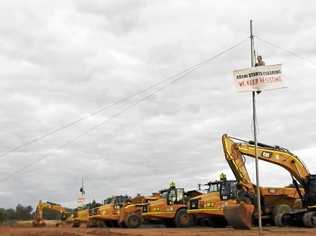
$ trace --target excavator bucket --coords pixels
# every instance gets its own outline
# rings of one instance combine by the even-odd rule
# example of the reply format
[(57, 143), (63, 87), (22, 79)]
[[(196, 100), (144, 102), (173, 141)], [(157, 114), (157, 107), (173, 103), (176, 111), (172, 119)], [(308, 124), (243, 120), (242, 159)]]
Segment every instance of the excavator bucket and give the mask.
[(243, 202), (236, 206), (224, 207), (224, 216), (229, 225), (236, 229), (251, 229), (252, 221), (252, 216), (255, 209), (254, 205), (245, 203), (243, 203)]

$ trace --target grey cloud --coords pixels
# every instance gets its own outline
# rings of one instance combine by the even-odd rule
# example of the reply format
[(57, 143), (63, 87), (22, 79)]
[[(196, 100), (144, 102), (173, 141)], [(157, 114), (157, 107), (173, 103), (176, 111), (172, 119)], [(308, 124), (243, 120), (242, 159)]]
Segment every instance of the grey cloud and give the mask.
[[(164, 78), (199, 62), (248, 37), (248, 20), (253, 17), (257, 35), (315, 61), (316, 56), (313, 41), (315, 33), (314, 3), (308, 7), (298, 1), (290, 1), (285, 4), (280, 1), (236, 3), (232, 1), (211, 2), (171, 1), (162, 2), (142, 1), (29, 1), (23, 4), (19, 1), (1, 2), (0, 44), (1, 80), (0, 119), (2, 144), (0, 148), (2, 152), (78, 118), (121, 98), (130, 95)], [(113, 107), (73, 127), (9, 155), (1, 161), (1, 178), (30, 163), (47, 156), (47, 158), (4, 182), (0, 194), (2, 207), (14, 206), (18, 202), (29, 204), (41, 199), (75, 205), (82, 176), (86, 178), (88, 198), (100, 200), (112, 194), (130, 193), (149, 193), (165, 187), (172, 180), (187, 188), (196, 188), (198, 183), (203, 183), (216, 178), (222, 170), (233, 176), (224, 160), (220, 137), (224, 133), (247, 139), (251, 139), (251, 94), (235, 92), (232, 81), (232, 70), (250, 66), (248, 42), (194, 72), (116, 118), (110, 118), (126, 106)], [(268, 63), (283, 63), (288, 85), (287, 89), (261, 93), (258, 98), (259, 141), (284, 146), (294, 151), (313, 150), (315, 137), (314, 126), (314, 69), (311, 65), (284, 52), (271, 47), (256, 39), (256, 49)], [(278, 174), (263, 165), (263, 178), (267, 184), (277, 185), (287, 183), (286, 175), (278, 178)], [(62, 148), (57, 147), (104, 121), (103, 126)], [(311, 151), (302, 152), (302, 159), (307, 160), (312, 169)], [(268, 181), (270, 175), (276, 175), (275, 181)]]
[(76, 2), (76, 7), (81, 13), (85, 14), (89, 14), (96, 15), (103, 18), (103, 20), (107, 23), (104, 28), (104, 30), (107, 30), (118, 36), (122, 36), (129, 33), (137, 27), (139, 27), (142, 23), (139, 18), (141, 11), (146, 5), (145, 1), (141, 0), (121, 1), (117, 1), (113, 2), (105, 1), (95, 0), (90, 2), (84, 1), (80, 1)]

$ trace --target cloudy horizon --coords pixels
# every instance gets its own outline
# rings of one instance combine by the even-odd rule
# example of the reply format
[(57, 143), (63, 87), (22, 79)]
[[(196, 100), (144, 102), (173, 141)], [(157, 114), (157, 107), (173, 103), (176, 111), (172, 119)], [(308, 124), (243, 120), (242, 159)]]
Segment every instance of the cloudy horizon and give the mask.
[[(316, 122), (314, 118), (316, 93), (314, 93), (316, 64), (315, 36), (316, 4), (309, 3), (308, 7), (299, 1), (245, 1), (237, 3), (233, 1), (183, 1), (115, 0), (42, 1), (38, 0), (26, 1), (13, 0), (0, 2), (1, 20), (0, 26), (1, 96), (0, 104), (1, 120), (1, 137), (0, 156), (13, 148), (46, 134), (73, 121), (85, 118), (72, 126), (45, 138), (0, 157), (1, 174), (0, 207), (15, 207), (17, 203), (34, 205), (40, 199), (64, 204), (73, 207), (79, 194), (82, 176), (84, 178), (88, 200), (100, 200), (116, 194), (149, 194), (165, 187), (172, 181), (187, 189), (197, 188), (198, 184), (218, 178), (221, 172), (227, 173), (229, 178), (233, 178), (222, 152), (221, 136), (225, 133), (245, 139), (252, 138), (251, 93), (237, 93), (234, 86), (232, 70), (249, 67), (249, 18), (254, 20), (255, 48), (257, 53), (262, 55), (267, 64), (283, 63), (283, 73), (287, 83), (287, 89), (265, 91), (257, 96), (258, 138), (260, 142), (285, 147), (301, 157), (312, 173), (316, 173), (316, 162), (313, 158), (316, 133), (312, 128)], [(119, 104), (113, 105), (94, 115), (99, 109), (137, 93), (171, 76), (218, 54), (244, 40), (241, 44), (150, 96), (152, 90)], [(269, 164), (260, 163), (261, 183), (267, 186), (283, 186), (291, 182), (287, 173)], [(247, 160), (250, 176), (254, 179), (253, 160)], [(273, 46), (264, 41), (271, 42), (282, 49)], [(95, 130), (85, 133), (101, 123)], [(145, 97), (143, 101), (132, 105)]]

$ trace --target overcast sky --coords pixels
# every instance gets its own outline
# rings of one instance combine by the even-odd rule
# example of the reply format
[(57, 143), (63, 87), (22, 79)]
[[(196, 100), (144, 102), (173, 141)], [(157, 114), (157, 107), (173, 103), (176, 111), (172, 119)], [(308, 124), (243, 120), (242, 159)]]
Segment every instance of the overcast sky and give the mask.
[[(18, 1), (8, 0), (0, 2), (0, 135), (1, 141), (0, 152), (3, 153), (79, 118), (84, 117), (109, 104), (131, 95), (208, 58), (249, 37), (249, 19), (254, 19), (254, 31), (257, 36), (291, 51), (307, 59), (300, 59), (256, 39), (255, 48), (268, 64), (282, 63), (284, 75), (287, 81), (288, 89), (264, 92), (258, 96), (258, 110), (259, 142), (283, 146), (300, 156), (312, 172), (316, 172), (315, 147), (316, 133), (315, 81), (316, 63), (316, 3), (297, 1), (224, 1), (148, 1), (138, 0)], [(231, 72), (235, 69), (249, 67), (249, 42), (247, 42), (205, 65), (123, 113), (124, 107), (135, 102), (143, 96), (135, 97), (127, 102), (113, 106), (71, 127), (0, 158), (0, 207), (13, 207), (18, 203), (34, 205), (40, 199), (62, 203), (68, 206), (74, 206), (79, 193), (82, 177), (84, 177), (88, 199), (100, 200), (115, 194), (151, 193), (167, 186), (174, 179), (178, 186), (188, 189), (196, 188), (197, 184), (216, 179), (222, 171), (233, 177), (224, 158), (221, 143), (221, 135), (227, 133), (237, 137), (248, 139), (252, 137), (251, 93), (236, 93)], [(289, 174), (277, 167), (261, 164), (261, 184), (272, 186), (284, 186), (290, 182)], [(103, 121), (104, 125), (68, 144), (64, 144)], [(252, 161), (247, 159), (251, 177), (254, 177)], [(122, 114), (115, 118), (110, 118), (117, 113)]]

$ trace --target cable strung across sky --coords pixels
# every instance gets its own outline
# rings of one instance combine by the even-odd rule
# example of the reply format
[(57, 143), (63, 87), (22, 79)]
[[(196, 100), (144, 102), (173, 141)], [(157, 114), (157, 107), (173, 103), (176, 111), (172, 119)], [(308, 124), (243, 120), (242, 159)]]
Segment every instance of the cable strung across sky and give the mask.
[[(67, 128), (71, 127), (80, 122), (98, 114), (107, 109), (113, 106), (123, 104), (127, 101), (142, 94), (146, 95), (131, 103), (127, 103), (123, 109), (107, 118), (101, 122), (75, 137), (67, 141), (61, 145), (56, 148), (61, 149), (73, 143), (77, 140), (87, 135), (98, 128), (104, 125), (111, 120), (117, 117), (126, 112), (140, 103), (148, 99), (162, 90), (166, 88), (180, 80), (184, 78), (189, 74), (198, 69), (202, 66), (214, 60), (236, 48), (244, 43), (248, 41), (248, 39), (244, 39), (230, 47), (223, 50), (211, 57), (180, 72), (166, 78), (154, 84), (149, 87), (138, 92), (131, 96), (126, 97), (110, 104), (97, 110), (89, 115), (73, 121), (66, 124), (37, 138), (35, 138), (21, 145), (11, 149), (5, 153), (3, 153), (0, 157), (3, 157), (13, 152), (26, 146), (30, 145), (43, 139)], [(46, 159), (51, 155), (48, 154), (43, 156), (39, 159), (34, 161), (13, 172), (5, 177), (0, 179), (0, 182), (4, 182), (10, 179), (16, 175), (20, 174), (34, 166), (36, 164)], [(145, 93), (150, 91), (150, 93), (148, 94)]]
[[(64, 130), (72, 127), (83, 121), (93, 117), (103, 112), (104, 111), (116, 106), (121, 106), (120, 111), (113, 114), (109, 117), (94, 126), (55, 148), (61, 149), (73, 143), (77, 140), (83, 137), (117, 117), (126, 112), (140, 103), (148, 99), (162, 90), (182, 79), (187, 75), (198, 69), (202, 66), (214, 60), (246, 42), (249, 39), (247, 38), (226, 49), (222, 50), (213, 56), (187, 68), (186, 69), (165, 78), (155, 83), (144, 89), (140, 90), (132, 95), (127, 96), (112, 103), (106, 105), (81, 118), (69, 122), (36, 138), (32, 139), (1, 154), (0, 153), (0, 158), (3, 158), (16, 151), (33, 144)], [(32, 162), (15, 171), (4, 178), (0, 179), (0, 182), (4, 182), (10, 179), (16, 175), (24, 172), (32, 167), (36, 164), (48, 158), (50, 154), (44, 155), (39, 159)], [(307, 62), (315, 68), (316, 68), (313, 62), (287, 49), (281, 47), (257, 36), (254, 36), (259, 40), (273, 47), (281, 50), (295, 57)], [(136, 98), (136, 102), (131, 100)], [(34, 171), (30, 170), (29, 173)]]
[(186, 75), (194, 71), (203, 65), (211, 61), (233, 49), (237, 47), (247, 41), (247, 39), (245, 39), (240, 42), (236, 44), (231, 47), (221, 51), (217, 54), (199, 63), (189, 67), (182, 71), (174, 74), (164, 79), (153, 84), (146, 88), (139, 91), (132, 95), (127, 96), (112, 103), (106, 105), (94, 111), (87, 115), (75, 120), (69, 122), (38, 137), (30, 139), (30, 140), (22, 144), (12, 148), (7, 151), (0, 154), (0, 158), (3, 158), (16, 151), (33, 144), (38, 142), (59, 132), (72, 127), (78, 124), (83, 121), (93, 117), (101, 113), (106, 110), (118, 105), (123, 104), (128, 101), (141, 95), (145, 94), (151, 90), (156, 88), (165, 83), (173, 83), (183, 77), (180, 76)]
[(256, 39), (260, 40), (261, 42), (265, 43), (265, 44), (277, 49), (281, 50), (293, 56), (306, 62), (313, 67), (316, 68), (316, 67), (315, 63), (307, 58), (303, 57), (300, 55), (288, 49), (286, 49), (274, 43), (268, 41), (257, 36), (256, 35)]

